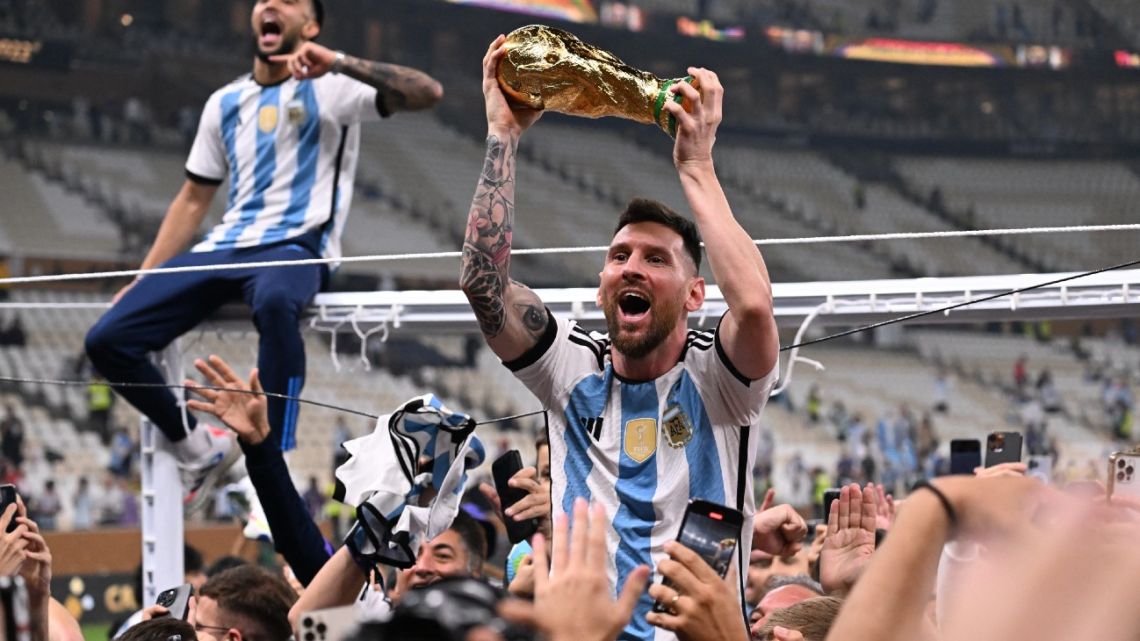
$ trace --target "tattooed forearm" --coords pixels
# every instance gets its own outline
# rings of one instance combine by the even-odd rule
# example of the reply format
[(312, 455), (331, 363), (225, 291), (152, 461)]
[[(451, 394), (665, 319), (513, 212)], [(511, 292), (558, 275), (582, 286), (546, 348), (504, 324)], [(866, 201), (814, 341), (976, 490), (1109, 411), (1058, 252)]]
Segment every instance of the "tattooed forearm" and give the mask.
[(493, 135), (488, 137), (485, 163), (470, 210), (464, 243), (461, 283), (478, 317), (483, 332), (489, 339), (498, 336), (506, 324), (504, 297), (508, 284), (514, 210), (514, 168), (517, 139), (511, 137), (505, 140)]
[(423, 109), (433, 106), (442, 99), (443, 89), (439, 82), (423, 72), (404, 66), (362, 59), (347, 55), (341, 67), (342, 73), (378, 89), (377, 100), (388, 111), (407, 111)]

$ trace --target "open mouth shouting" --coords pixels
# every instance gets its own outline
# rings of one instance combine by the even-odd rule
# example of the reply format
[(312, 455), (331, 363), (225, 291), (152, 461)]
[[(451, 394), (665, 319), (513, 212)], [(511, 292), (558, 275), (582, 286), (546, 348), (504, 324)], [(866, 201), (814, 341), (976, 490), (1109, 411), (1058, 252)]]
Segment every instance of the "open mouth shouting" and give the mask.
[(634, 291), (626, 291), (619, 294), (618, 301), (619, 319), (624, 324), (637, 324), (648, 317), (651, 307), (651, 302), (648, 296), (642, 292)]
[(282, 41), (283, 31), (283, 27), (278, 16), (270, 12), (266, 12), (262, 17), (259, 27), (258, 42), (260, 48), (265, 50), (278, 48)]

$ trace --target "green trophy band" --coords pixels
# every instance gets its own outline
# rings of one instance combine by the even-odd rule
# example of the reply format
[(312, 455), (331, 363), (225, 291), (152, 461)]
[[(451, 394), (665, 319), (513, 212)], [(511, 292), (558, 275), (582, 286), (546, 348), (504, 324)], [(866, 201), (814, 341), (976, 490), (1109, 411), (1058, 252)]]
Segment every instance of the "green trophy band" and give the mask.
[(670, 95), (667, 88), (680, 81), (693, 82), (691, 77), (667, 80), (629, 66), (612, 54), (584, 42), (566, 31), (542, 25), (530, 25), (512, 31), (507, 37), (508, 52), (498, 68), (499, 85), (511, 100), (530, 107), (590, 118), (615, 116), (649, 124), (656, 124), (671, 136), (675, 136), (676, 120), (662, 107), (667, 99), (682, 102), (681, 95)]

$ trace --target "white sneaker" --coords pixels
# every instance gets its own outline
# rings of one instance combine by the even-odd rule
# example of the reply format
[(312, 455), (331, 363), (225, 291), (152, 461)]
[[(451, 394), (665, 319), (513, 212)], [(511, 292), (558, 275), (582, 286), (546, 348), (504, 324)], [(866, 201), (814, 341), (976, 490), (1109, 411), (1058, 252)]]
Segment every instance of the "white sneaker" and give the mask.
[(272, 542), (272, 536), (263, 509), (250, 479), (247, 475), (241, 480), (226, 487), (226, 496), (235, 515), (244, 523), (243, 534), (247, 539), (254, 540)]
[(227, 430), (200, 423), (196, 429), (205, 429), (209, 442), (208, 453), (194, 461), (179, 462), (184, 492), (183, 501), (185, 514), (192, 514), (204, 507), (226, 473), (241, 456), (242, 452), (234, 436)]

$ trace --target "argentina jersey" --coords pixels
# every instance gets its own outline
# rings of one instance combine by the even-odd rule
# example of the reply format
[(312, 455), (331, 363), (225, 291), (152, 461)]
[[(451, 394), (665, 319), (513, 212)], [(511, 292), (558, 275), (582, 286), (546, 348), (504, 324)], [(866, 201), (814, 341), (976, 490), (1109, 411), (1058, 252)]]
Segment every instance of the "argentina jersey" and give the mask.
[(315, 79), (297, 80), (291, 77), (279, 84), (262, 86), (248, 74), (215, 92), (207, 102), (185, 167), (190, 180), (211, 185), (229, 181), (225, 212), (220, 222), (191, 251), (204, 252), (266, 245), (318, 231), (320, 246), (311, 248), (326, 257), (340, 257), (340, 238), (351, 202), (359, 147), (359, 122), (379, 119), (374, 88), (344, 76), (328, 74)]
[[(604, 505), (608, 516), (609, 576), (615, 591), (638, 564), (647, 564), (652, 570), (664, 557), (663, 544), (676, 538), (689, 499), (698, 498), (740, 509), (746, 517), (735, 562), (741, 599), (755, 510), (751, 473), (758, 436), (759, 416), (777, 377), (777, 368), (760, 380), (749, 381), (727, 360), (715, 332), (690, 330), (681, 359), (669, 372), (655, 380), (642, 382), (625, 380), (615, 373), (610, 358), (610, 342), (604, 334), (587, 332), (570, 321), (551, 316), (545, 335), (533, 349), (519, 359), (505, 364), (549, 410), (553, 514), (572, 514), (573, 501), (579, 496)], [(645, 619), (653, 600), (643, 593), (631, 621), (620, 638), (662, 641), (676, 638), (673, 633), (650, 626)]]

